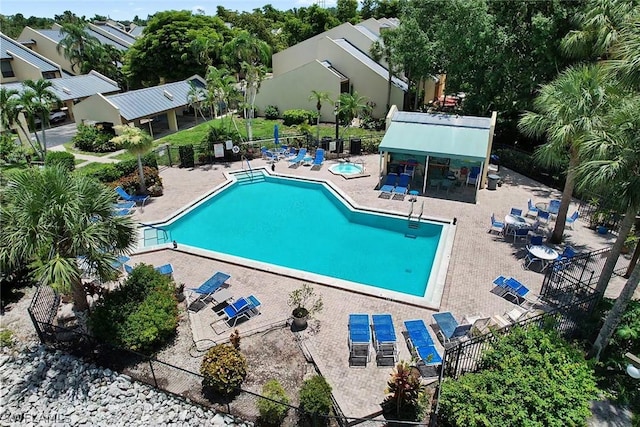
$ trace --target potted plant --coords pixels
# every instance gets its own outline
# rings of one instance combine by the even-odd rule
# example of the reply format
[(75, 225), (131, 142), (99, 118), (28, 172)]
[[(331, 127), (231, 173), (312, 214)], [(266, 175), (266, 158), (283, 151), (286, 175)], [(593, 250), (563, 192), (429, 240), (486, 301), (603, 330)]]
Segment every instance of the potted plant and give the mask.
[(288, 305), (292, 308), (293, 324), (296, 329), (300, 330), (306, 328), (308, 318), (314, 314), (321, 311), (323, 307), (322, 297), (316, 293), (312, 286), (308, 284), (303, 284), (301, 287), (293, 291), (289, 294)]
[(176, 297), (178, 301), (179, 302), (180, 302), (184, 301), (185, 297), (184, 292), (185, 284), (183, 283), (179, 283), (176, 287)]

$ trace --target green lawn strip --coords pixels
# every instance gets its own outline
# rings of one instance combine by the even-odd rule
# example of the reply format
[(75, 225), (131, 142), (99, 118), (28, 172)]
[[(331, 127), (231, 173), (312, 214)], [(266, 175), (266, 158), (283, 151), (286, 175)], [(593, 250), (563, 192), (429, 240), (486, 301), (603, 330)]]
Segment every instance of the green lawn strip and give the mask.
[(78, 154), (89, 155), (99, 157), (103, 157), (108, 155), (112, 153), (108, 152), (100, 153), (97, 152), (83, 151), (76, 149), (73, 142), (70, 141), (63, 144), (64, 148), (65, 146), (66, 151), (72, 154)]
[(82, 173), (90, 173), (100, 169), (103, 167), (104, 163), (92, 162), (90, 162), (86, 164), (86, 165), (79, 168), (76, 170), (82, 170)]

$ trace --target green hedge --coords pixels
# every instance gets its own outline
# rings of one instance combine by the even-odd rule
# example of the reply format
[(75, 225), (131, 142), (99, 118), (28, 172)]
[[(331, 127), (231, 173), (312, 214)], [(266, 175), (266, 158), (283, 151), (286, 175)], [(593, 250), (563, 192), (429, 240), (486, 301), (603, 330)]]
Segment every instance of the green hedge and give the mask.
[(177, 300), (175, 294), (175, 286), (172, 279), (155, 271), (153, 266), (141, 264), (135, 267), (133, 271), (119, 288), (107, 294), (97, 304), (89, 320), (89, 325), (96, 338), (114, 346), (142, 352), (150, 352), (168, 342), (175, 332), (178, 324), (178, 315)]
[(275, 120), (279, 118), (279, 110), (277, 106), (270, 105), (265, 108), (264, 113), (265, 119), (270, 120)]
[(72, 139), (72, 141), (75, 147), (80, 150), (90, 152), (111, 152), (116, 151), (122, 148), (122, 145), (110, 141), (115, 135), (100, 130), (94, 126), (91, 126), (80, 124), (76, 133)]
[(45, 166), (60, 165), (69, 171), (73, 171), (75, 168), (75, 158), (73, 154), (63, 151), (48, 151), (45, 158)]
[(284, 111), (283, 116), (283, 124), (286, 126), (290, 126), (302, 124), (304, 123), (313, 124), (317, 116), (317, 112), (307, 110), (297, 109), (293, 109)]
[(203, 377), (203, 386), (210, 387), (216, 392), (224, 395), (228, 395), (236, 392), (246, 378), (248, 365), (245, 356), (237, 349), (230, 345), (224, 344), (213, 346), (206, 354), (202, 361), (200, 371)]
[(316, 423), (325, 421), (331, 410), (332, 406), (331, 391), (331, 387), (322, 376), (316, 376), (304, 381), (299, 393), (300, 408), (312, 418)]
[[(138, 169), (137, 159), (129, 159), (114, 164), (108, 163), (95, 168), (87, 172), (82, 172), (83, 167), (78, 170), (83, 173), (96, 179), (104, 183), (112, 183), (123, 177), (128, 176), (135, 172), (136, 174)], [(142, 157), (143, 166), (145, 166), (158, 169), (158, 166), (155, 154), (151, 152)]]

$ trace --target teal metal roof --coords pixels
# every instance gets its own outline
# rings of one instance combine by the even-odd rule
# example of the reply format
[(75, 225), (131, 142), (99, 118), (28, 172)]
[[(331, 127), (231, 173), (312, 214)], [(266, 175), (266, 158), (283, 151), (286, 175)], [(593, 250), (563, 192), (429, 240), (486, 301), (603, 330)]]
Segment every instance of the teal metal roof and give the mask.
[[(390, 125), (379, 147), (379, 152), (389, 152), (419, 156), (427, 155), (432, 156), (465, 159), (483, 161), (486, 157), (489, 143), (490, 129), (490, 118), (472, 117), (409, 113), (398, 112), (394, 116)], [(409, 115), (415, 120), (409, 121)]]

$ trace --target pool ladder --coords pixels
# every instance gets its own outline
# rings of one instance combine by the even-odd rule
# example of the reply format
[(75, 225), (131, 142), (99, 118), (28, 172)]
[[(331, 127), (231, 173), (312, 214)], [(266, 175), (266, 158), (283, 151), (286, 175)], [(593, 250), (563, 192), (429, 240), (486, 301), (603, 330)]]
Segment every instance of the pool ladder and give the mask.
[(248, 168), (251, 180), (253, 180), (253, 171), (248, 159), (247, 158), (245, 155), (242, 155), (241, 159), (241, 163), (243, 172), (245, 172), (245, 161)]
[(358, 164), (362, 165), (361, 166), (361, 174), (364, 174), (365, 170), (365, 168), (364, 161), (361, 159), (357, 159), (351, 163)]
[[(410, 211), (407, 217), (408, 227), (410, 229), (419, 229), (420, 227), (421, 219), (424, 209), (424, 200), (422, 203), (420, 213), (415, 218), (413, 217), (414, 201), (412, 201), (412, 203)], [(406, 238), (407, 237), (415, 238), (417, 236), (409, 234), (405, 234)]]

